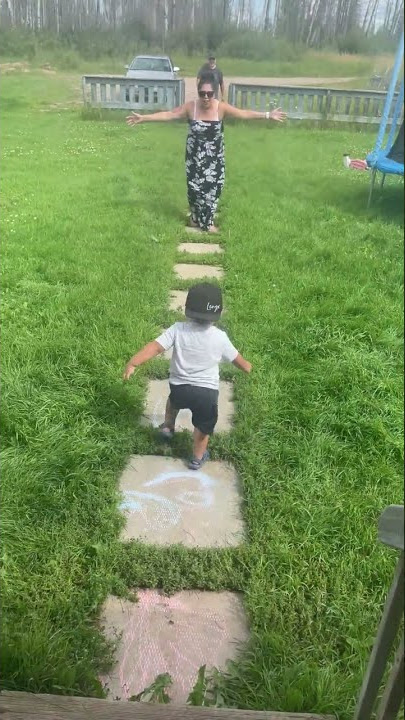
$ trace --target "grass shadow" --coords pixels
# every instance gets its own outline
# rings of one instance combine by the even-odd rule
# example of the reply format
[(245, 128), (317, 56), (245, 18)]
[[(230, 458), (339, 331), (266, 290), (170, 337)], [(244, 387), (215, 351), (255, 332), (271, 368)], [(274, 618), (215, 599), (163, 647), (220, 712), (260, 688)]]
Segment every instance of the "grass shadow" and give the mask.
[(387, 222), (397, 226), (402, 227), (404, 222), (404, 195), (403, 186), (388, 184), (386, 179), (386, 183), (382, 191), (378, 185), (377, 185), (374, 191), (371, 207), (367, 209), (369, 186), (359, 185), (354, 191), (352, 185), (348, 186), (339, 185), (339, 192), (334, 191), (331, 186), (324, 188), (323, 197), (339, 210), (358, 218), (382, 219)]

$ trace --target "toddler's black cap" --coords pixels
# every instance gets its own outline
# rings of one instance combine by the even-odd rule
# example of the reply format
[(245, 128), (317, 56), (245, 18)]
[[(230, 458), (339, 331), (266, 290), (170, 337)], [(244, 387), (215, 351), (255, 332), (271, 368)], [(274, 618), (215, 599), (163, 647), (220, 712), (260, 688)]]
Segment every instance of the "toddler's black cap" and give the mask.
[(222, 293), (220, 288), (214, 285), (207, 283), (202, 283), (194, 286), (189, 290), (186, 301), (185, 310), (186, 316), (192, 319), (212, 321), (217, 321), (220, 317), (223, 309), (222, 302)]

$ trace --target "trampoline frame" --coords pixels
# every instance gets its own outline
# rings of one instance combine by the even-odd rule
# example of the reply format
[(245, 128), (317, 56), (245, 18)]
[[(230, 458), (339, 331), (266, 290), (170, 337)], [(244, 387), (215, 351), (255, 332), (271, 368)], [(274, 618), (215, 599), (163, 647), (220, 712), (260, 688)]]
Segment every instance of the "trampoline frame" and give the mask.
[[(402, 32), (395, 60), (394, 66), (378, 133), (374, 149), (366, 159), (368, 164), (371, 169), (370, 187), (367, 208), (370, 208), (376, 181), (377, 172), (382, 172), (382, 178), (380, 184), (380, 190), (382, 190), (385, 180), (386, 174), (404, 175), (404, 165), (400, 163), (393, 161), (392, 172), (387, 167), (388, 154), (391, 150), (394, 143), (395, 135), (402, 114), (404, 102), (404, 79), (402, 79), (401, 87), (396, 102), (390, 130), (387, 141), (383, 150), (383, 144), (388, 123), (391, 108), (395, 95), (395, 90), (402, 65), (404, 54), (404, 32)], [(381, 169), (380, 161), (384, 161), (384, 169)]]

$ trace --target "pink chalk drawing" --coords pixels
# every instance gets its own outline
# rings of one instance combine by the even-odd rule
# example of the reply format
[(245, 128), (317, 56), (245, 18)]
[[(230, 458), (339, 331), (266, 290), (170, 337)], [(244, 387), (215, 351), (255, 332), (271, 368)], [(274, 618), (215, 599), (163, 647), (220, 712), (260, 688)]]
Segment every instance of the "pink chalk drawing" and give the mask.
[[(157, 590), (147, 590), (138, 592), (138, 602), (129, 612), (124, 610), (125, 618), (122, 629), (122, 637), (117, 665), (113, 675), (117, 680), (124, 700), (139, 693), (154, 681), (158, 674), (170, 673), (174, 684), (168, 691), (173, 701), (183, 701), (193, 687), (199, 668), (206, 663), (209, 668), (215, 666), (217, 653), (233, 641), (227, 631), (225, 619), (220, 613), (201, 608), (195, 611), (177, 597), (162, 596)], [(101, 678), (108, 688), (110, 684), (110, 677)]]
[[(141, 514), (146, 524), (150, 529), (157, 530), (166, 529), (176, 525), (180, 522), (183, 512), (186, 508), (199, 509), (206, 509), (214, 504), (214, 494), (215, 480), (205, 473), (184, 470), (161, 473), (151, 480), (144, 482), (141, 486), (141, 490), (126, 489), (123, 493), (124, 497), (120, 507), (123, 511), (130, 514), (137, 513)], [(164, 491), (165, 486), (185, 481), (191, 485), (190, 489), (183, 489), (174, 497), (169, 498), (162, 494), (148, 491), (149, 488), (161, 487)]]

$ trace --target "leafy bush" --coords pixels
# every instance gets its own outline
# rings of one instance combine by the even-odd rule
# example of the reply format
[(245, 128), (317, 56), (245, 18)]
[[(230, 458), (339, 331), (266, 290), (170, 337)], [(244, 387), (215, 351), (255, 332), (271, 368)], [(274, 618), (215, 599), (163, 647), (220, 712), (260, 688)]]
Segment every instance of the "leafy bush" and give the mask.
[(337, 37), (337, 46), (340, 53), (354, 54), (375, 55), (386, 53), (395, 53), (398, 42), (398, 38), (394, 37), (383, 28), (381, 28), (373, 35), (367, 36), (360, 28), (353, 28), (344, 36)]
[(259, 33), (254, 31), (234, 31), (228, 35), (219, 48), (219, 54), (225, 57), (240, 58), (254, 60), (280, 60), (289, 62), (293, 62), (298, 60), (302, 54), (302, 49), (293, 45), (284, 38), (275, 38), (270, 33), (264, 32)]
[(387, 53), (395, 53), (397, 48), (398, 42), (398, 38), (392, 36), (385, 28), (380, 28), (375, 35), (369, 38), (369, 51), (374, 54)]
[(73, 50), (67, 50), (57, 53), (55, 63), (58, 68), (62, 70), (75, 70), (79, 68), (80, 64), (80, 56)]
[(205, 46), (208, 51), (214, 51), (216, 52), (229, 33), (229, 26), (226, 26), (222, 23), (211, 23), (206, 26), (205, 32)]
[(36, 54), (36, 39), (34, 34), (25, 30), (17, 29), (10, 29), (0, 28), (0, 56), (26, 60), (32, 60)]
[(170, 35), (167, 42), (167, 50), (169, 51), (182, 50), (190, 57), (195, 54), (202, 54), (206, 48), (206, 37), (202, 28), (192, 30), (179, 30), (172, 33)]
[(358, 28), (352, 28), (346, 35), (337, 37), (337, 43), (338, 49), (341, 54), (367, 54), (370, 50), (370, 45), (368, 37), (363, 31)]

